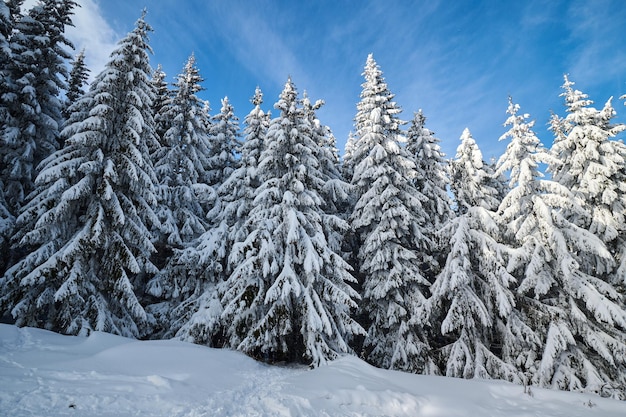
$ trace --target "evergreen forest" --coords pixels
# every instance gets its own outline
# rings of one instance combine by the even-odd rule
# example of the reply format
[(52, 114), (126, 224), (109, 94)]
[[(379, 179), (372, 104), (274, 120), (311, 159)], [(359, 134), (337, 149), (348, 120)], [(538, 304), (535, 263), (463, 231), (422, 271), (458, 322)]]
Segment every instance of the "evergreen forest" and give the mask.
[(626, 147), (623, 141), (625, 125), (613, 122), (616, 112), (611, 99), (597, 107), (566, 75), (562, 86), (563, 114), (552, 114), (550, 146), (536, 136), (532, 119), (510, 98), (504, 123), (506, 150), (497, 160), (486, 162), (469, 129), (462, 132), (456, 155), (446, 158), (421, 109), (405, 120), (373, 55), (366, 56), (361, 94), (355, 100), (354, 129), (341, 153), (331, 130), (316, 115), (324, 103), (299, 92), (293, 79), (287, 78), (282, 92), (267, 105), (260, 87), (251, 92), (251, 106), (240, 119), (226, 96), (215, 113), (200, 97), (203, 79), (192, 54), (171, 84), (160, 67), (150, 66), (149, 25), (142, 14), (132, 31), (119, 41), (103, 71), (90, 77), (83, 50), (75, 54), (65, 32), (77, 3), (72, 0), (43, 0), (24, 12), (21, 0), (0, 0), (0, 315), (5, 322), (84, 337), (96, 331), (143, 339), (173, 338), (217, 348), (235, 349), (267, 363), (297, 363), (316, 367), (345, 354), (353, 354), (378, 367), (422, 374), (505, 380), (523, 385), (593, 393), (626, 400)]

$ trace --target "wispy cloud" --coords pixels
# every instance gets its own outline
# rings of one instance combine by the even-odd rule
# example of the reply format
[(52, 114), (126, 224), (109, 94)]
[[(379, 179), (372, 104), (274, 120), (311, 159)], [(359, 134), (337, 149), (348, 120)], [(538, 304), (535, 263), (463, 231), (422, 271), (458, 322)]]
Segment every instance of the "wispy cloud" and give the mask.
[[(115, 47), (120, 35), (113, 30), (103, 16), (99, 5), (96, 0), (78, 0), (79, 6), (74, 9), (72, 18), (73, 26), (66, 27), (66, 36), (71, 41), (74, 46), (76, 53), (85, 48), (85, 59), (87, 67), (91, 70), (90, 77), (91, 79), (103, 69), (109, 58), (110, 54)], [(22, 6), (23, 10), (28, 10), (37, 4), (38, 0), (26, 0)]]
[[(495, 43), (507, 38), (501, 35), (501, 27), (481, 27), (480, 32), (473, 29), (485, 11), (472, 9), (464, 13), (450, 9), (449, 5), (440, 4), (440, 7), (430, 9), (429, 13), (419, 10), (420, 19), (416, 22), (409, 13), (396, 21), (396, 25), (401, 25), (407, 33), (401, 35), (407, 40), (386, 74), (393, 78), (398, 77), (396, 84), (401, 87), (398, 91), (397, 100), (405, 108), (404, 119), (411, 119), (414, 112), (422, 108), (427, 119), (427, 125), (441, 140), (442, 149), (448, 157), (454, 157), (459, 138), (464, 128), (469, 127), (476, 139), (489, 144), (489, 149), (482, 149), (486, 157), (498, 153), (500, 146), (492, 133), (499, 128), (506, 104), (506, 92), (494, 93), (495, 69), (502, 57)], [(491, 50), (494, 54), (486, 55), (484, 50)], [(454, 19), (451, 13), (457, 14)]]
[[(626, 72), (626, 50), (622, 48), (615, 48), (615, 42), (610, 40), (616, 37), (623, 37), (626, 9), (623, 3), (616, 7), (616, 2), (608, 0), (596, 0), (592, 2), (576, 0), (572, 2), (567, 12), (567, 20), (571, 38), (577, 46), (570, 53), (568, 65), (568, 70), (574, 78), (588, 85), (594, 85), (599, 81), (608, 78), (618, 78), (625, 81), (623, 77)], [(625, 86), (620, 86), (623, 92)]]
[[(79, 6), (73, 9), (72, 23), (75, 25), (66, 28), (66, 36), (74, 46), (75, 52), (76, 53), (85, 48), (85, 63), (90, 70), (90, 79), (103, 70), (105, 65), (109, 61), (109, 56), (115, 47), (120, 37), (120, 35), (114, 31), (104, 18), (101, 10), (96, 0), (78, 0)], [(22, 6), (22, 10), (30, 10), (39, 0), (26, 0)]]
[(294, 77), (302, 84), (308, 84), (310, 80), (300, 63), (296, 54), (287, 43), (284, 34), (283, 23), (270, 5), (251, 4), (246, 2), (233, 1), (227, 3), (211, 2), (206, 6), (210, 9), (207, 15), (214, 23), (213, 27), (225, 43), (222, 47), (229, 48), (230, 52), (235, 55), (241, 65), (251, 73), (258, 73), (260, 79), (269, 80), (275, 84), (282, 86), (290, 75)]
[[(322, 122), (331, 126), (341, 147), (351, 129), (362, 82), (361, 73), (368, 53), (373, 53), (404, 112), (402, 118), (409, 121), (414, 111), (424, 108), (428, 127), (437, 133), (448, 156), (454, 156), (459, 136), (465, 127), (469, 127), (487, 157), (499, 155), (507, 144), (496, 141), (502, 133), (508, 94), (537, 120), (538, 135), (548, 143), (552, 135), (545, 129), (550, 110), (562, 111), (562, 101), (559, 96), (563, 73), (569, 72), (583, 90), (599, 100), (626, 76), (626, 51), (615, 47), (623, 30), (619, 25), (626, 20), (626, 8), (619, 7), (624, 0), (568, 0), (512, 2), (482, 1), (452, 2), (440, 0), (426, 2), (317, 0), (313, 2), (223, 0), (80, 0), (83, 5), (75, 17), (76, 33), (69, 32), (78, 48), (86, 46), (87, 57), (99, 52), (101, 64), (88, 64), (94, 69), (105, 62), (115, 42), (132, 23), (145, 4), (149, 8), (148, 20), (156, 30), (150, 39), (155, 51), (154, 63), (162, 63), (169, 75), (177, 74), (191, 52), (195, 53), (200, 71), (205, 78), (203, 97), (216, 103), (227, 94), (241, 116), (245, 112), (256, 83), (265, 91), (266, 107), (270, 107), (290, 74), (300, 91), (306, 90), (313, 99), (324, 98), (327, 103), (318, 114)], [(605, 84), (595, 92), (586, 90), (595, 81)], [(623, 84), (613, 95), (626, 93)]]
[(103, 70), (106, 63), (108, 62), (110, 54), (121, 36), (112, 29), (102, 15), (99, 5), (93, 0), (80, 0), (81, 7), (74, 9), (75, 15), (71, 18), (75, 26), (67, 28), (67, 37), (74, 45), (77, 52), (85, 48), (85, 56), (86, 64), (91, 70), (92, 77)]

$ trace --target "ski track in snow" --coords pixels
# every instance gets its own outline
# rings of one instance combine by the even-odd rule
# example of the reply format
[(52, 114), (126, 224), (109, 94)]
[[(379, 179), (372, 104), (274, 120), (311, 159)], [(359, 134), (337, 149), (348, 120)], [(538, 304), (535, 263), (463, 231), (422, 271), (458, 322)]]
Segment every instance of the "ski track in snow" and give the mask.
[(604, 399), (592, 395), (560, 392), (533, 388), (533, 396), (527, 395), (521, 386), (498, 381), (469, 381), (450, 378), (422, 376), (377, 369), (354, 357), (347, 356), (312, 371), (301, 367), (278, 367), (261, 364), (237, 352), (212, 349), (177, 341), (138, 341), (97, 332), (86, 338), (64, 336), (38, 329), (21, 328), (0, 324), (0, 416), (14, 417), (101, 416), (199, 417), (246, 416), (320, 416), (325, 417), (412, 416), (494, 416), (511, 417), (552, 416), (557, 417), (626, 416), (626, 402)]

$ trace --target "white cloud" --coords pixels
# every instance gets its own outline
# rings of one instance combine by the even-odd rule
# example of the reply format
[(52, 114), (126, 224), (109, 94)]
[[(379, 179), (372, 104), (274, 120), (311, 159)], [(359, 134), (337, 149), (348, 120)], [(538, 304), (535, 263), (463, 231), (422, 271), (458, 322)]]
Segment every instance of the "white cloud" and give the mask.
[[(282, 86), (286, 81), (288, 76), (292, 76), (297, 85), (309, 85), (311, 81), (299, 62), (295, 54), (280, 33), (281, 22), (271, 18), (273, 12), (259, 8), (255, 8), (243, 3), (235, 2), (229, 3), (227, 7), (216, 2), (209, 5), (212, 17), (219, 23), (214, 28), (221, 31), (224, 39), (228, 41), (228, 46), (241, 64), (247, 68), (251, 73), (260, 72), (263, 78), (272, 80), (276, 85)], [(269, 26), (271, 21), (273, 27)]]
[(91, 71), (92, 77), (102, 71), (109, 59), (109, 55), (115, 47), (120, 35), (115, 32), (104, 18), (97, 2), (93, 0), (80, 0), (80, 6), (75, 9), (72, 18), (74, 25), (73, 27), (68, 27), (66, 33), (68, 38), (74, 45), (77, 52), (85, 48), (85, 53), (86, 65)]
[[(73, 11), (72, 21), (74, 25), (66, 28), (66, 36), (74, 45), (76, 54), (84, 48), (86, 64), (91, 71), (90, 76), (92, 78), (104, 69), (105, 64), (108, 62), (110, 53), (112, 52), (121, 36), (115, 32), (104, 18), (101, 11), (97, 0), (76, 0), (80, 7), (76, 7)], [(34, 6), (38, 0), (26, 0), (22, 6), (23, 10), (28, 10)]]
[(588, 85), (607, 78), (620, 78), (626, 71), (626, 55), (623, 50), (615, 47), (615, 40), (624, 32), (622, 27), (624, 12), (614, 8), (615, 2), (605, 0), (595, 2), (577, 1), (571, 4), (567, 14), (567, 21), (571, 36), (578, 46), (571, 51), (569, 66), (568, 70), (574, 78)]

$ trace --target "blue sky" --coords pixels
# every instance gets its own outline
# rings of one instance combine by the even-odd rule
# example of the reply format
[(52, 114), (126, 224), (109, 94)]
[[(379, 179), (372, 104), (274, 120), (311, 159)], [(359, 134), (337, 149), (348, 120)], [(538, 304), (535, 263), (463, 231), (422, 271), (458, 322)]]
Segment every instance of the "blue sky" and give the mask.
[(221, 98), (227, 95), (241, 120), (251, 109), (249, 100), (258, 84), (265, 93), (265, 110), (272, 108), (289, 75), (301, 93), (306, 90), (312, 99), (324, 99), (326, 104), (319, 113), (320, 120), (332, 128), (341, 150), (352, 127), (363, 79), (361, 75), (368, 53), (373, 53), (397, 102), (403, 108), (402, 119), (409, 121), (417, 109), (423, 109), (428, 127), (436, 133), (447, 156), (453, 157), (463, 129), (468, 126), (487, 159), (500, 156), (508, 143), (497, 140), (505, 131), (503, 125), (509, 94), (535, 121), (537, 134), (548, 146), (553, 138), (546, 125), (551, 111), (564, 115), (560, 88), (565, 74), (600, 107), (613, 95), (619, 121), (626, 121), (626, 108), (619, 96), (626, 93), (626, 0), (615, 0), (435, 1), (395, 1), (319, 0), (315, 1), (213, 0), (77, 0), (83, 5), (74, 18), (77, 27), (68, 33), (78, 47), (86, 47), (87, 63), (99, 73), (114, 44), (131, 29), (145, 6), (149, 12), (146, 19), (154, 28), (151, 38), (153, 68), (160, 63), (172, 82), (192, 51), (204, 80), (202, 98), (210, 101), (213, 114), (219, 111)]

